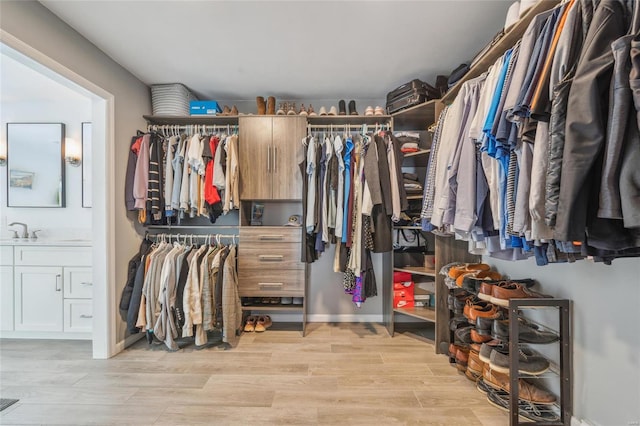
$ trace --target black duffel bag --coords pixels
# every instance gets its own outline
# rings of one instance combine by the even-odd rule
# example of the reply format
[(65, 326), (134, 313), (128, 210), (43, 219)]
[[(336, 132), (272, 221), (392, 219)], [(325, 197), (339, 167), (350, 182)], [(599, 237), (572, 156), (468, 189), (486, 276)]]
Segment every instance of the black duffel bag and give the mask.
[(424, 266), (425, 261), (424, 257), (428, 252), (427, 240), (422, 234), (420, 230), (395, 229), (394, 254), (394, 267), (412, 266), (417, 267)]

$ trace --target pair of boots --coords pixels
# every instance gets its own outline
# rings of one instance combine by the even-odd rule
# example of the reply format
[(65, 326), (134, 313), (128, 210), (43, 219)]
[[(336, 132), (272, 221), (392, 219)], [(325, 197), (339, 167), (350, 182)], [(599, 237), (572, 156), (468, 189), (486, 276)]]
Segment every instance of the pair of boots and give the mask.
[(275, 104), (276, 102), (275, 97), (271, 96), (268, 97), (266, 103), (264, 97), (260, 96), (256, 98), (257, 106), (257, 115), (264, 115), (266, 114), (271, 115), (275, 115), (276, 111), (275, 110)]
[[(349, 115), (358, 115), (358, 113), (356, 110), (355, 100), (351, 100), (348, 105), (349, 111)], [(339, 108), (338, 115), (347, 115), (345, 101), (340, 99), (339, 104)]]

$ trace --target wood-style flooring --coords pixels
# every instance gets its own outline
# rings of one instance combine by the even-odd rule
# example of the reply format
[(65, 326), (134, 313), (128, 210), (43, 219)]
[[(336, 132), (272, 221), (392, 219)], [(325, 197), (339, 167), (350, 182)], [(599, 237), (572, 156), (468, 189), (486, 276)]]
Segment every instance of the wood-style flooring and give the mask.
[(435, 354), (432, 344), (412, 332), (397, 333), (392, 339), (379, 324), (309, 324), (306, 338), (297, 329), (269, 330), (263, 333), (244, 333), (237, 347), (230, 350), (186, 348), (178, 352), (168, 352), (161, 346), (150, 346), (142, 340), (110, 360), (91, 360), (91, 343), (86, 341), (0, 339), (0, 397), (19, 398), (19, 402), (0, 413), (0, 425), (32, 424), (105, 424), (176, 425), (180, 424), (241, 425), (297, 424), (304, 425), (389, 425), (401, 424), (502, 426), (508, 424), (507, 414), (490, 405), (472, 383), (450, 366), (445, 356)]

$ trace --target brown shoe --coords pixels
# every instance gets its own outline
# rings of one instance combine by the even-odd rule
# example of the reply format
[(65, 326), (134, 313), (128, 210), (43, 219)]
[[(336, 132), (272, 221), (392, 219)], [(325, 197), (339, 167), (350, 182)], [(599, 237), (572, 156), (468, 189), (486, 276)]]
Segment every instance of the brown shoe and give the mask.
[[(461, 275), (456, 278), (456, 285), (459, 287), (463, 287), (463, 282), (466, 277), (471, 277), (477, 279), (498, 280), (502, 278), (502, 275), (495, 271), (474, 271), (462, 273)], [(475, 291), (475, 288), (472, 290)]]
[(461, 347), (457, 350), (455, 359), (456, 363), (456, 367), (459, 371), (464, 372), (466, 371), (468, 363), (469, 355), (469, 350), (470, 349)]
[(492, 339), (491, 335), (482, 335), (477, 332), (475, 328), (472, 328), (470, 334), (471, 340), (475, 343), (481, 344), (489, 341), (492, 340)]
[(255, 325), (255, 331), (258, 332), (262, 332), (266, 331), (267, 328), (271, 327), (272, 323), (270, 316), (266, 315), (260, 315), (262, 316), (258, 316)]
[[(538, 404), (553, 404), (556, 400), (556, 396), (529, 383), (522, 379), (518, 379), (518, 395), (519, 399)], [(508, 392), (510, 392), (510, 386), (509, 375), (497, 372), (491, 369), (487, 363), (483, 367), (483, 379), (486, 384), (494, 388)]]
[(467, 367), (467, 372), (466, 370), (467, 377), (474, 381), (481, 377), (483, 373), (483, 367), (485, 363), (481, 360), (480, 360), (478, 351), (472, 350), (469, 353)]
[(509, 304), (509, 299), (518, 298), (545, 298), (550, 296), (539, 294), (527, 289), (526, 287), (519, 283), (510, 281), (504, 281), (494, 285), (492, 289), (491, 298), (491, 303), (508, 308)]
[(455, 279), (459, 276), (465, 273), (479, 271), (490, 271), (490, 266), (484, 263), (470, 264), (461, 264), (463, 265), (454, 266), (449, 269), (449, 277)]
[(270, 95), (267, 99), (267, 114), (270, 115), (275, 115), (276, 113), (276, 101), (275, 97), (271, 96)]
[(226, 116), (230, 115), (231, 111), (231, 110), (228, 105), (224, 105), (223, 110), (220, 115), (225, 116)]
[(257, 108), (257, 114), (260, 115), (265, 115), (266, 113), (266, 108), (265, 99), (261, 96), (260, 96), (256, 98)]
[(470, 300), (467, 300), (464, 310), (463, 315), (468, 319), (471, 324), (475, 324), (478, 317), (489, 318), (496, 318), (499, 316), (499, 312), (498, 307), (487, 302), (479, 302), (475, 304)]

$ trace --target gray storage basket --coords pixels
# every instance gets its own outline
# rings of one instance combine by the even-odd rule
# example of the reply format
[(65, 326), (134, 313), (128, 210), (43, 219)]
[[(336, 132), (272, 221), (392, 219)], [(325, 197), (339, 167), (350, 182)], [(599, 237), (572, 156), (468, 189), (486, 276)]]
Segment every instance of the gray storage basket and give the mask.
[(199, 99), (184, 85), (180, 83), (172, 83), (170, 84), (155, 84), (151, 86), (152, 107), (153, 115), (190, 116), (190, 101)]

